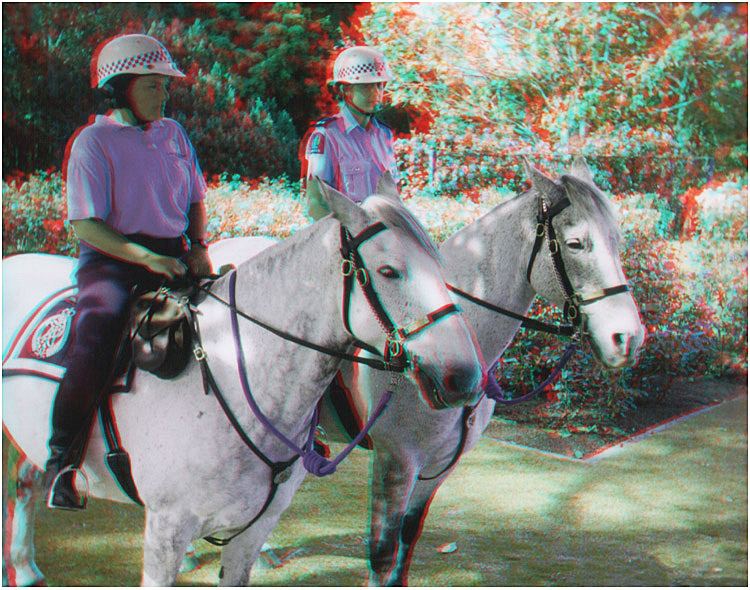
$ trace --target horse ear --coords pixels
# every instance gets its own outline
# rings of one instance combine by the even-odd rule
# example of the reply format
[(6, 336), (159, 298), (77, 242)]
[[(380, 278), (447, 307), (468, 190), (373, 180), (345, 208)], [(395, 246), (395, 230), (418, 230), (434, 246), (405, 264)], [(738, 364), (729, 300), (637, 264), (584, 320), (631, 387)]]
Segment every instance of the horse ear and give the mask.
[(377, 194), (391, 198), (392, 198), (400, 202), (401, 200), (397, 185), (393, 177), (389, 171), (385, 171), (381, 176), (378, 182), (377, 189)]
[(525, 171), (531, 182), (534, 189), (549, 203), (553, 202), (555, 197), (559, 194), (560, 188), (553, 180), (549, 178), (540, 171), (530, 164), (526, 158), (523, 159)]
[(594, 185), (593, 175), (585, 159), (581, 156), (577, 156), (574, 160), (571, 167), (570, 175), (589, 184)]
[(348, 229), (356, 233), (360, 229), (367, 225), (367, 216), (363, 209), (342, 193), (338, 191), (321, 179), (316, 178), (320, 192), (333, 215), (337, 219)]

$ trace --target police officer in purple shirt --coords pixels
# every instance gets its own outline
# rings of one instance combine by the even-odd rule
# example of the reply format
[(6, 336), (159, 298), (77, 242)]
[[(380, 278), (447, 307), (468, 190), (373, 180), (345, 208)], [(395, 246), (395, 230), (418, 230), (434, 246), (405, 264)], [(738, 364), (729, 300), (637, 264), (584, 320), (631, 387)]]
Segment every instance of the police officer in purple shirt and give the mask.
[(93, 85), (103, 92), (112, 109), (75, 133), (68, 145), (65, 168), (69, 219), (81, 244), (76, 274), (78, 294), (74, 318), (73, 337), (63, 361), (66, 371), (54, 400), (44, 487), (49, 507), (73, 510), (82, 510), (86, 504), (75, 489), (75, 476), (84, 455), (97, 400), (110, 385), (114, 370), (114, 358), (125, 329), (133, 293), (157, 289), (164, 281), (185, 275), (206, 276), (213, 270), (207, 254), (205, 196), (206, 187), (195, 153), (184, 129), (175, 121), (164, 117), (164, 107), (168, 97), (168, 79), (183, 77), (163, 44), (148, 35), (120, 35), (103, 44), (92, 60)]
[(330, 86), (341, 106), (337, 114), (314, 123), (303, 142), (305, 148), (302, 156), (307, 212), (315, 221), (329, 213), (316, 184), (306, 181), (317, 176), (356, 202), (360, 202), (375, 192), (380, 176), (387, 171), (397, 178), (397, 169), (393, 146), (393, 133), (389, 128), (373, 117), (373, 113), (382, 101), (386, 83), (394, 78), (389, 66), (383, 55), (376, 50), (365, 46), (355, 46), (340, 52), (334, 63)]

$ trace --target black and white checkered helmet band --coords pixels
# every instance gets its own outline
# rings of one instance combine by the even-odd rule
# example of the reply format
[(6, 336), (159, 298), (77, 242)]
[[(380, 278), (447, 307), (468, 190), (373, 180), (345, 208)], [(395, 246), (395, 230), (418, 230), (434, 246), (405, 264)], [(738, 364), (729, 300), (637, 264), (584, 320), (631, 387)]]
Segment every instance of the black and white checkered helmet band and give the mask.
[(116, 37), (103, 46), (97, 58), (95, 73), (95, 85), (100, 88), (111, 78), (120, 74), (136, 74), (140, 75), (157, 74), (178, 77), (185, 77), (173, 61), (169, 53), (159, 41), (146, 35), (133, 34)]
[(394, 78), (387, 62), (380, 52), (368, 47), (361, 46), (347, 49), (339, 55), (334, 64), (333, 73), (333, 82), (358, 83), (387, 82)]
[(107, 63), (97, 68), (97, 75), (99, 79), (112, 76), (120, 73), (131, 72), (135, 69), (152, 66), (158, 63), (168, 63), (175, 67), (171, 61), (170, 56), (161, 50), (156, 50)]

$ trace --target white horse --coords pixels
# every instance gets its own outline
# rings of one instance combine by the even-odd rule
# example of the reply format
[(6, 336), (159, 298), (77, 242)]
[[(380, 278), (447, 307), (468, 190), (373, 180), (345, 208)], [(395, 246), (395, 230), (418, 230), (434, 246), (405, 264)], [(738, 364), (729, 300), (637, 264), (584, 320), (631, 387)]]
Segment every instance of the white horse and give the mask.
[[(556, 182), (527, 165), (533, 188), (504, 203), (447, 239), (441, 246), (454, 287), (520, 316), (527, 313), (536, 295), (563, 307), (577, 296), (588, 303), (576, 306), (588, 339), (598, 359), (606, 366), (615, 368), (633, 365), (644, 339), (644, 329), (635, 302), (624, 286), (626, 281), (617, 250), (620, 238), (613, 207), (595, 185), (588, 167), (582, 159), (576, 159), (569, 175)], [(393, 403), (368, 433), (372, 448), (369, 556), (371, 585), (405, 585), (412, 554), (433, 497), (462, 454), (472, 449), (491, 420), (496, 402), (484, 397), (478, 404), (461, 409), (436, 412), (418, 403), (420, 391), (406, 382), (396, 389)], [(521, 321), (458, 298), (473, 326), (485, 359), (498, 359), (513, 339)], [(354, 420), (361, 424), (367, 419), (385, 382), (382, 376), (362, 366), (356, 372), (349, 363), (343, 365), (339, 381), (346, 389)], [(240, 261), (274, 243), (269, 239), (253, 238), (219, 242), (212, 256), (223, 264)], [(343, 442), (349, 439), (333, 403), (334, 389), (324, 396), (319, 419), (330, 441)], [(555, 263), (549, 248), (559, 248), (562, 263)], [(573, 292), (567, 294), (560, 273), (567, 277)], [(544, 221), (539, 219), (542, 202), (548, 212)], [(551, 227), (555, 235), (551, 245), (545, 243)]]
[[(632, 366), (646, 334), (635, 302), (628, 290), (618, 251), (620, 236), (612, 206), (595, 185), (586, 162), (577, 158), (568, 174), (556, 182), (527, 165), (532, 188), (502, 204), (447, 239), (441, 246), (452, 284), (464, 292), (522, 316), (528, 312), (536, 295), (562, 307), (572, 303), (593, 350), (600, 363), (613, 368)], [(472, 449), (489, 423), (496, 403), (486, 397), (473, 407), (436, 412), (415, 403), (419, 391), (406, 382), (395, 390), (394, 403), (370, 431), (372, 445), (371, 500), (369, 539), (370, 584), (375, 585), (406, 585), (411, 556), (424, 524), (432, 498), (461, 455)], [(488, 362), (501, 357), (521, 325), (519, 321), (458, 297), (477, 335), (482, 353)], [(355, 372), (348, 363), (343, 367), (341, 381), (350, 395), (354, 409), (367, 408), (356, 419), (366, 419), (383, 378), (364, 367)], [(321, 407), (321, 423), (331, 440), (346, 440), (337, 416), (325, 399)], [(542, 202), (547, 213), (540, 219)], [(556, 263), (552, 251), (560, 252)]]
[[(305, 476), (302, 462), (254, 416), (240, 383), (245, 368), (253, 399), (275, 428), (300, 447), (307, 437), (316, 404), (343, 360), (293, 343), (241, 318), (234, 344), (230, 331), (232, 283), (236, 281), (236, 308), (277, 329), (343, 354), (357, 340), (378, 350), (405, 351), (410, 361), (408, 374), (425, 393), (426, 401), (436, 407), (460, 406), (477, 401), (486, 377), (472, 331), (460, 313), (455, 313), (438, 258), (423, 229), (393, 196), (395, 186), (387, 178), (361, 208), (331, 189), (323, 191), (333, 214), (246, 262), (214, 284), (211, 295), (198, 308), (202, 345), (217, 386), (206, 396), (198, 362), (192, 361), (176, 379), (164, 380), (138, 371), (131, 394), (114, 394), (112, 405), (122, 446), (130, 453), (134, 483), (146, 509), (142, 585), (173, 585), (188, 544), (200, 537), (236, 535), (222, 550), (223, 585), (246, 585), (261, 547)], [(56, 383), (35, 376), (3, 373), (3, 419), (5, 432), (34, 465), (42, 466), (46, 458), (50, 410)], [(45, 255), (18, 255), (3, 261), (4, 348), (16, 339), (10, 332), (20, 326), (42, 298), (69, 284), (70, 261)], [(105, 467), (102, 434), (94, 428), (83, 466), (91, 496), (123, 502), (129, 501)], [(353, 236), (353, 251), (343, 267), (371, 291), (354, 289), (347, 303), (342, 296), (342, 241)], [(14, 570), (16, 584), (39, 582), (32, 549), (19, 563), (29, 571)], [(216, 400), (219, 389), (239, 426), (235, 429)], [(33, 538), (33, 523), (26, 523), (27, 531), (20, 534), (21, 541)], [(393, 333), (384, 333), (383, 322), (395, 324)], [(242, 441), (245, 436), (258, 448), (254, 452)], [(290, 464), (280, 475), (275, 468), (282, 464)], [(347, 313), (349, 332), (341, 324)]]

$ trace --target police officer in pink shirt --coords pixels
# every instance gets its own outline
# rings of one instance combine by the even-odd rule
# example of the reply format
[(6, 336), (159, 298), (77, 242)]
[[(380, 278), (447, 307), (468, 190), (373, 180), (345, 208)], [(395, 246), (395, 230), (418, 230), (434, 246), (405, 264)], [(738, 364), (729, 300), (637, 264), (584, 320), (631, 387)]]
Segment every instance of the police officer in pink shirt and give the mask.
[(69, 144), (65, 167), (69, 219), (81, 244), (75, 279), (78, 289), (72, 340), (62, 361), (66, 371), (55, 397), (44, 486), (49, 507), (80, 511), (86, 505), (75, 489), (75, 475), (82, 460), (98, 399), (112, 382), (114, 358), (125, 329), (133, 293), (156, 289), (165, 281), (184, 275), (205, 276), (213, 271), (207, 254), (205, 196), (206, 187), (194, 150), (184, 129), (174, 120), (163, 117), (169, 79), (183, 77), (163, 44), (148, 35), (120, 35), (103, 44), (92, 61), (93, 84), (104, 93), (112, 109), (75, 133)]
[(315, 221), (329, 213), (314, 182), (306, 182), (312, 178), (320, 178), (356, 202), (360, 202), (375, 192), (380, 176), (387, 171), (397, 178), (397, 169), (393, 146), (393, 132), (374, 117), (373, 113), (382, 101), (386, 83), (394, 78), (386, 59), (377, 50), (364, 46), (355, 46), (340, 52), (334, 63), (332, 81), (328, 84), (341, 105), (337, 115), (324, 118), (313, 124), (303, 143), (305, 147), (302, 155), (304, 188), (307, 201), (307, 212)]

